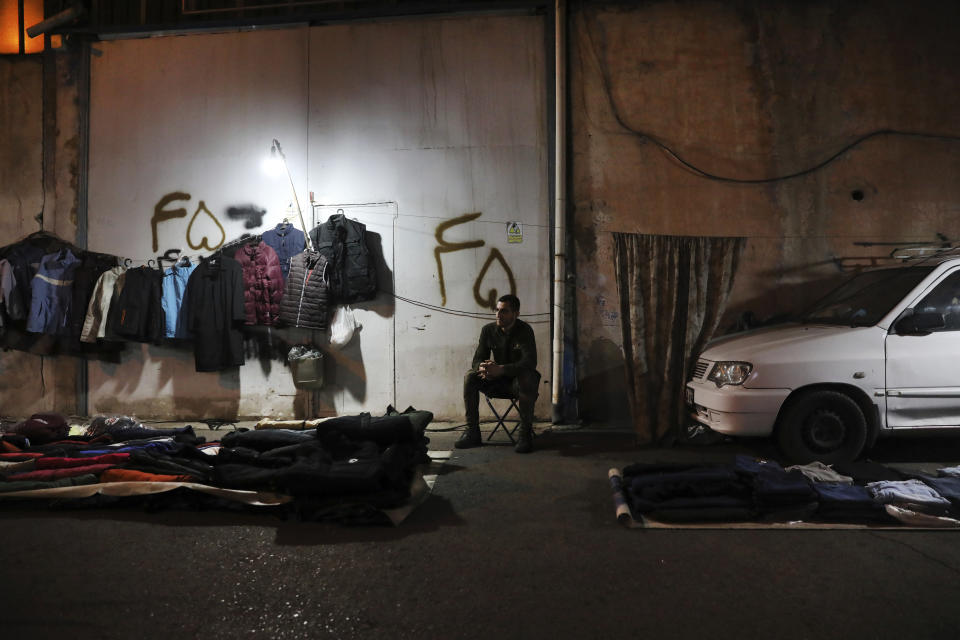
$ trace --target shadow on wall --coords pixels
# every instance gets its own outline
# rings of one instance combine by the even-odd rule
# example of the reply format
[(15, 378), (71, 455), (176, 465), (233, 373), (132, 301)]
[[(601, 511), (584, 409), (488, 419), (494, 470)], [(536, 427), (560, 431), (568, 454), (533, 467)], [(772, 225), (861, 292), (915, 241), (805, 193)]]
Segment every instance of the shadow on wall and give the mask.
[[(266, 376), (272, 371), (273, 361), (278, 361), (292, 375), (286, 358), (290, 348), (296, 345), (313, 345), (324, 354), (324, 382), (321, 390), (297, 389), (293, 409), (295, 418), (310, 418), (337, 415), (337, 398), (345, 392), (362, 404), (367, 397), (367, 368), (362, 357), (362, 325), (354, 333), (348, 344), (338, 349), (331, 346), (330, 331), (313, 331), (293, 328), (267, 329), (262, 327), (248, 328), (245, 343), (249, 367), (256, 360)], [(391, 318), (395, 315), (394, 278), (392, 270), (385, 260), (381, 235), (368, 229), (366, 233), (367, 246), (376, 266), (378, 291), (374, 299), (348, 304), (352, 309), (372, 312), (383, 318)], [(329, 310), (329, 317), (331, 321), (337, 306), (333, 305)]]
[(629, 425), (631, 421), (630, 409), (627, 397), (625, 360), (621, 348), (609, 339), (601, 338), (592, 342), (583, 363), (583, 370), (596, 372), (579, 380), (579, 396), (578, 401), (581, 417), (584, 421)]
[(834, 275), (790, 284), (776, 284), (783, 276), (785, 272), (765, 272), (762, 276), (769, 276), (771, 286), (758, 295), (727, 309), (715, 337), (787, 321), (808, 309), (811, 305), (850, 277), (852, 273), (838, 273)]

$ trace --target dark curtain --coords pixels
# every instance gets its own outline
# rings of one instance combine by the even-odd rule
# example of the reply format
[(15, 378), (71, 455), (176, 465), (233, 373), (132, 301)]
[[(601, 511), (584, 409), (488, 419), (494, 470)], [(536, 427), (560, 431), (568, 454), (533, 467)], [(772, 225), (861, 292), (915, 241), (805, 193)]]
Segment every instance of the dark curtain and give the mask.
[(620, 299), (621, 326), (630, 406), (638, 443), (672, 444), (682, 436), (681, 427), (685, 424), (684, 389), (692, 357), (698, 355), (717, 328), (732, 286), (739, 258), (745, 243), (745, 238), (668, 236), (614, 233), (616, 278)]

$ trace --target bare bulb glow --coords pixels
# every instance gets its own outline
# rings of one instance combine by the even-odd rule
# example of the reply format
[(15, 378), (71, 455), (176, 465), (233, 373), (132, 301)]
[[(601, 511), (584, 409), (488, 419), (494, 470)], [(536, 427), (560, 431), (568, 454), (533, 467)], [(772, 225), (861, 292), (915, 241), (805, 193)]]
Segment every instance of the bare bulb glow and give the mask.
[(271, 153), (270, 155), (265, 156), (261, 164), (261, 167), (265, 174), (271, 177), (278, 177), (284, 175), (284, 167), (281, 158), (276, 154)]

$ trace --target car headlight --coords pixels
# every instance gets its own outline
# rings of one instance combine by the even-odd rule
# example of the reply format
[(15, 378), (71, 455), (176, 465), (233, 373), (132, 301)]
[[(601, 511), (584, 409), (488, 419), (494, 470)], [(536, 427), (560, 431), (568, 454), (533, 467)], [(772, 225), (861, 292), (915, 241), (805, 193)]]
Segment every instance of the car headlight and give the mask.
[(752, 370), (752, 364), (747, 362), (729, 361), (717, 362), (707, 378), (712, 381), (719, 387), (726, 385), (742, 385), (746, 380)]

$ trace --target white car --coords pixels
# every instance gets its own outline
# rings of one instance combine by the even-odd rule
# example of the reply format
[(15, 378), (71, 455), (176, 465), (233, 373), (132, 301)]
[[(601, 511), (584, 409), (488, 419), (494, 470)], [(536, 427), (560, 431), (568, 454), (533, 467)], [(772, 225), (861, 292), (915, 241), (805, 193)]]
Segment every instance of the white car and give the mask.
[(691, 418), (715, 431), (732, 436), (775, 436), (782, 451), (792, 460), (802, 462), (817, 460), (828, 463), (854, 459), (879, 436), (953, 430), (960, 434), (960, 258), (945, 258), (862, 272), (832, 292), (795, 322), (724, 337), (710, 343), (696, 362), (685, 390)]

